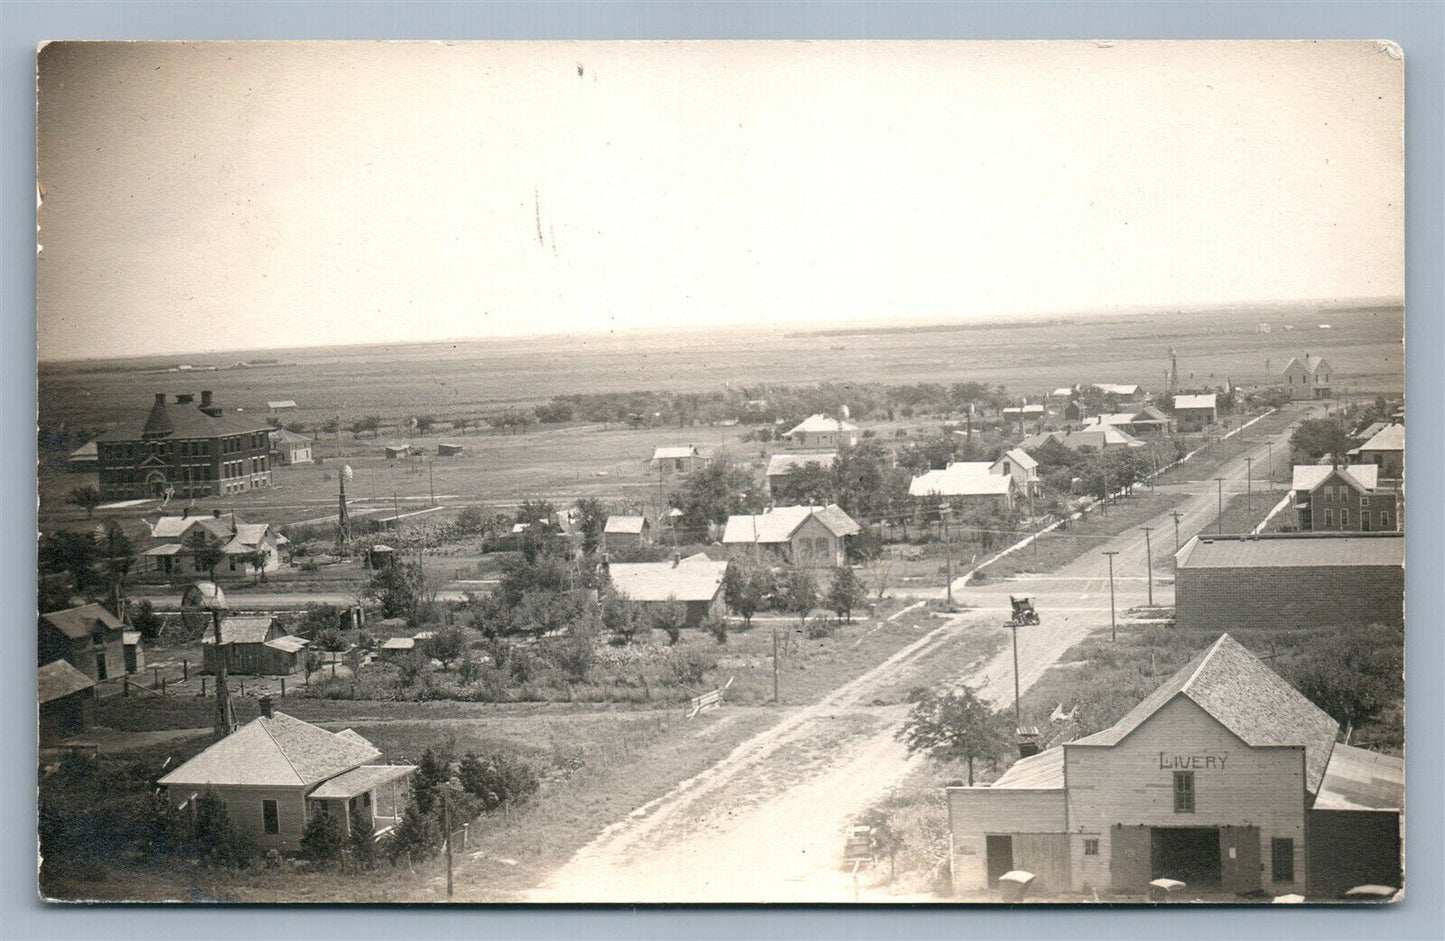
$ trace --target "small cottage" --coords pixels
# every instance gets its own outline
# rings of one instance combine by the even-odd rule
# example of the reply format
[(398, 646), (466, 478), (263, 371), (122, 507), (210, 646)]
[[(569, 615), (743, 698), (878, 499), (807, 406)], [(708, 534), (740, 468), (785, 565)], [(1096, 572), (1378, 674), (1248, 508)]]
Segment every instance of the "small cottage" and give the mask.
[(416, 766), (371, 764), (382, 753), (373, 745), (350, 728), (336, 733), (272, 710), (269, 698), (261, 698), (262, 715), (159, 779), (172, 806), (183, 810), (194, 807), (195, 800), (208, 791), (224, 802), (231, 821), (263, 849), (296, 850), (310, 818), (320, 815), (335, 818), (344, 837), (350, 835), (352, 811), (366, 819), (375, 831), (382, 834), (398, 823), (406, 797), (406, 781)]
[(1174, 396), (1173, 400), (1176, 424), (1179, 431), (1184, 432), (1198, 431), (1218, 422), (1217, 397), (1215, 393), (1208, 394), (1183, 394)]
[(765, 551), (780, 561), (801, 567), (839, 567), (846, 563), (846, 538), (861, 531), (861, 527), (839, 507), (835, 504), (822, 507), (798, 506), (772, 508), (761, 514), (730, 516), (726, 524), (722, 541), (734, 556), (741, 552)]
[(722, 585), (728, 566), (728, 561), (714, 561), (701, 552), (690, 557), (655, 563), (603, 563), (612, 589), (644, 608), (671, 603), (684, 604), (687, 613), (686, 626), (696, 627), (713, 618), (722, 616)]
[(605, 549), (614, 550), (626, 548), (635, 548), (651, 542), (651, 524), (645, 516), (637, 515), (610, 515), (606, 521), (603, 532), (603, 541)]
[(796, 447), (822, 450), (848, 446), (856, 446), (859, 438), (859, 430), (857, 426), (845, 420), (832, 418), (820, 413), (809, 417), (781, 436)]
[(279, 429), (269, 433), (271, 457), (275, 465), (291, 465), (308, 464), (312, 462), (312, 440), (303, 435), (283, 429)]
[(695, 445), (667, 446), (656, 448), (649, 463), (651, 468), (664, 478), (672, 476), (686, 475), (709, 466), (710, 459), (699, 452)]

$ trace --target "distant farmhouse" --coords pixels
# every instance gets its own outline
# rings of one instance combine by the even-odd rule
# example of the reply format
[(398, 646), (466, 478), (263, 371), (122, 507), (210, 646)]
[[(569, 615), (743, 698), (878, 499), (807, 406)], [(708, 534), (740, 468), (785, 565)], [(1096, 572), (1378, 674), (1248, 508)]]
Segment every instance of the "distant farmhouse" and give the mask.
[(161, 516), (153, 522), (147, 521), (152, 545), (143, 552), (143, 558), (151, 561), (151, 570), (173, 576), (211, 574), (196, 564), (195, 549), (198, 542), (220, 548), (224, 557), (215, 574), (233, 573), (243, 575), (255, 572), (250, 560), (251, 554), (262, 551), (268, 554), (263, 571), (270, 572), (280, 567), (282, 551), (288, 542), (268, 523), (246, 523), (233, 512), (224, 514), (218, 508), (209, 515)]
[(284, 429), (279, 429), (269, 432), (270, 450), (275, 465), (290, 465), (307, 464), (312, 462), (312, 440), (306, 436)]
[(1123, 384), (1097, 383), (1092, 386), (1105, 396), (1113, 396), (1123, 399), (1131, 399), (1136, 398), (1143, 392), (1138, 384)]
[(832, 418), (820, 413), (809, 417), (782, 435), (787, 440), (795, 447), (822, 450), (834, 449), (844, 446), (856, 446), (859, 438), (857, 426), (845, 420)]
[(1323, 531), (1389, 532), (1399, 529), (1402, 521), (1398, 506), (1398, 496), (1393, 490), (1379, 490), (1378, 468), (1374, 463), (1339, 467), (1324, 465), (1300, 465), (1293, 468), (1292, 494), (1300, 532)]
[(686, 475), (705, 468), (711, 463), (710, 459), (699, 452), (695, 445), (685, 446), (665, 446), (656, 448), (650, 462), (650, 467), (663, 477)]
[(1175, 395), (1173, 400), (1177, 429), (1182, 432), (1198, 431), (1218, 422), (1217, 394), (1211, 393), (1207, 394), (1185, 394)]
[(112, 500), (166, 496), (168, 492), (187, 497), (235, 494), (271, 485), (269, 425), (263, 420), (224, 410), (213, 403), (211, 390), (203, 391), (198, 405), (189, 394), (176, 395), (174, 403), (167, 403), (165, 393), (157, 393), (146, 420), (123, 423), (97, 437), (99, 461), (99, 488), (103, 499)]
[(1332, 369), (1324, 358), (1314, 360), (1306, 353), (1303, 363), (1297, 358), (1293, 358), (1287, 363), (1283, 373), (1285, 380), (1285, 388), (1292, 400), (1305, 400), (1329, 398), (1332, 393)]
[(645, 609), (672, 603), (684, 605), (686, 612), (686, 626), (695, 627), (723, 614), (722, 585), (729, 563), (725, 561), (714, 561), (701, 552), (689, 557), (654, 563), (603, 563), (613, 589)]
[(845, 539), (861, 531), (861, 527), (836, 504), (823, 507), (794, 506), (773, 508), (761, 514), (730, 516), (726, 524), (722, 542), (735, 555), (760, 548), (779, 560), (801, 567), (839, 567), (846, 562)]
[(1084, 428), (1096, 425), (1110, 426), (1135, 436), (1143, 436), (1153, 434), (1166, 434), (1173, 430), (1174, 422), (1168, 415), (1156, 407), (1151, 405), (1137, 411), (1117, 413), (1107, 413), (1085, 420)]

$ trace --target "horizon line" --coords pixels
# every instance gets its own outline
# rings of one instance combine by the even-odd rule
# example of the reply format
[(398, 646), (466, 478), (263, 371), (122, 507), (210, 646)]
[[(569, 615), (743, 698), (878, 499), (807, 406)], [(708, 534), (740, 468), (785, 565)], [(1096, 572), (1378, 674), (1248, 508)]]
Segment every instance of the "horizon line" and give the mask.
[(1404, 295), (1226, 301), (1165, 305), (1148, 304), (1108, 309), (1084, 310), (1020, 311), (1010, 315), (958, 315), (951, 318), (910, 317), (809, 322), (794, 324), (739, 321), (713, 324), (656, 325), (553, 332), (462, 335), (421, 339), (382, 339), (348, 343), (307, 343), (292, 345), (215, 347), (204, 349), (180, 349), (118, 355), (92, 355), (42, 359), (37, 353), (37, 366), (106, 362), (119, 362), (177, 356), (214, 356), (234, 353), (355, 348), (383, 346), (417, 346), (450, 343), (470, 343), (487, 340), (510, 341), (540, 340), (581, 335), (594, 336), (603, 334), (698, 333), (752, 329), (810, 334), (852, 327), (864, 332), (869, 329), (948, 327), (971, 322), (1024, 323), (1061, 318), (1101, 318), (1147, 314), (1173, 314), (1196, 315), (1215, 311), (1223, 314), (1242, 307), (1286, 309), (1314, 306), (1338, 311), (1361, 310), (1379, 306), (1404, 309)]

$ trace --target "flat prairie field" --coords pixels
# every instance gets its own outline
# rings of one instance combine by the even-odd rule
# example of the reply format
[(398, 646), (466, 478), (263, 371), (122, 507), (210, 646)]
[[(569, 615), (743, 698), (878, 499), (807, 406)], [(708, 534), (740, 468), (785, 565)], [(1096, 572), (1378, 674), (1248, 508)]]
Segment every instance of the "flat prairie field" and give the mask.
[[(394, 426), (414, 415), (472, 418), (573, 393), (758, 389), (767, 384), (981, 382), (1036, 400), (1055, 387), (1088, 382), (1138, 383), (1148, 392), (1165, 387), (1170, 349), (1177, 351), (1180, 386), (1272, 385), (1291, 356), (1329, 358), (1341, 387), (1358, 396), (1403, 389), (1403, 311), (1397, 307), (1322, 310), (1296, 307), (1159, 315), (1137, 314), (922, 326), (852, 327), (789, 332), (767, 326), (714, 330), (315, 348), (42, 363), (38, 367), (40, 428), (96, 427), (145, 415), (154, 394), (213, 390), (219, 404), (265, 415), (268, 401), (295, 400), (299, 407), (284, 416), (312, 427), (340, 413), (344, 423), (375, 414)], [(398, 505), (403, 513), (419, 509), (418, 501), (509, 503), (536, 496), (568, 501), (589, 494), (638, 508), (658, 503), (668, 490), (646, 466), (654, 446), (692, 444), (711, 451), (725, 447), (736, 460), (758, 463), (765, 448), (741, 439), (747, 428), (710, 426), (640, 428), (572, 423), (564, 426), (534, 425), (523, 434), (441, 431), (411, 439), (430, 456), (390, 461), (382, 453), (396, 433), (342, 438), (340, 457), (357, 472), (348, 495), (382, 513)], [(226, 506), (266, 508), (275, 522), (322, 516), (335, 501), (337, 442), (325, 435), (314, 447), (324, 464), (277, 468), (271, 490), (228, 499)], [(43, 514), (77, 515), (62, 503), (69, 488), (94, 482), (93, 475), (64, 473), (62, 453), (41, 453), (40, 494)], [(455, 439), (467, 449), (462, 456), (435, 458), (436, 443)], [(930, 420), (916, 419), (901, 426), (927, 427)], [(892, 436), (891, 426), (877, 426), (880, 437)]]

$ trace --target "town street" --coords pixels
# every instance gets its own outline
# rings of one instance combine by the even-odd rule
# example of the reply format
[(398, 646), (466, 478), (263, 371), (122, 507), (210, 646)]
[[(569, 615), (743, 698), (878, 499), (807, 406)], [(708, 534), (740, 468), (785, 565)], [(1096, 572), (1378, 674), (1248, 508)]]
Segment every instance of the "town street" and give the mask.
[[(908, 663), (948, 654), (946, 639), (965, 631), (996, 628), (1008, 619), (1010, 593), (1033, 596), (1043, 623), (1019, 631), (1019, 686), (1026, 692), (1070, 647), (1110, 623), (1108, 563), (1103, 550), (1115, 551), (1115, 603), (1119, 616), (1146, 605), (1145, 534), (1140, 530), (1116, 535), (1050, 576), (1021, 576), (977, 586), (955, 584), (955, 598), (969, 608), (886, 661), (811, 707), (789, 711), (778, 724), (743, 744), (712, 768), (614, 824), (527, 897), (529, 901), (684, 902), (897, 901), (882, 891), (855, 884), (841, 857), (846, 827), (916, 766), (893, 736), (906, 716), (907, 706), (871, 706), (874, 690), (896, 685)], [(1013, 652), (1007, 644), (986, 662), (961, 663), (957, 681), (974, 687), (1001, 709), (1013, 704)], [(1181, 542), (1215, 522), (1219, 490), (1212, 480), (1175, 486), (1192, 495), (1178, 508)], [(1168, 513), (1152, 520), (1155, 572), (1168, 572), (1175, 520)], [(1226, 493), (1245, 491), (1247, 464), (1242, 456), (1222, 469)], [(1155, 578), (1154, 604), (1172, 605), (1172, 577)], [(1260, 464), (1268, 448), (1263, 438), (1249, 454)], [(1289, 430), (1274, 437), (1279, 448)]]

